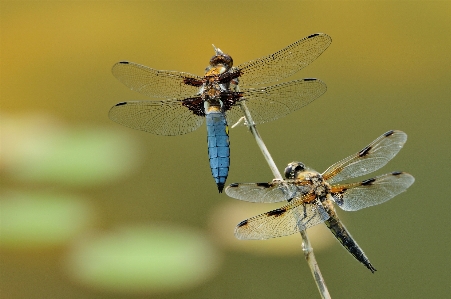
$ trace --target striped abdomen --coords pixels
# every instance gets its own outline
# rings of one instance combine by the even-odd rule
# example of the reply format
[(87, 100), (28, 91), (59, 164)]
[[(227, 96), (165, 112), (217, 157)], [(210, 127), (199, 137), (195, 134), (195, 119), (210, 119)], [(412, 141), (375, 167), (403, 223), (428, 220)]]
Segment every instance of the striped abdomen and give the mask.
[(353, 239), (352, 237), (345, 227), (338, 218), (335, 212), (329, 210), (330, 218), (324, 222), (326, 225), (343, 246), (359, 261), (367, 267), (373, 274), (376, 270), (372, 265), (369, 260), (366, 256), (363, 251)]
[(221, 193), (224, 187), (228, 174), (230, 162), (230, 156), (229, 141), (227, 121), (226, 122), (225, 114), (217, 110), (212, 109), (206, 113), (207, 136), (208, 140), (208, 149), (210, 165), (212, 174), (216, 182), (219, 192)]

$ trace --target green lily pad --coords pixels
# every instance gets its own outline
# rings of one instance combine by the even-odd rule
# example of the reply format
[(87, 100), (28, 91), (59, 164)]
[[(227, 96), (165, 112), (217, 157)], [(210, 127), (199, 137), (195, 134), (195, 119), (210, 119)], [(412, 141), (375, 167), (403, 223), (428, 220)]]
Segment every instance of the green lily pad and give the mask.
[(194, 286), (209, 278), (216, 270), (218, 263), (218, 254), (204, 235), (199, 232), (184, 228), (178, 228), (167, 226), (142, 226), (140, 227), (124, 227), (112, 232), (93, 236), (81, 242), (71, 253), (67, 260), (67, 269), (73, 279), (87, 286), (106, 291), (128, 293), (157, 293), (171, 291), (176, 291)]
[(2, 195), (2, 200), (0, 200), (0, 219), (1, 223), (0, 246), (4, 248), (25, 249), (46, 248), (54, 246), (59, 246), (66, 243), (74, 238), (78, 234), (89, 226), (93, 218), (93, 214), (91, 208), (82, 198), (71, 195), (39, 193), (7, 193)]
[(69, 127), (47, 116), (37, 115), (36, 116), (19, 118), (7, 117), (2, 121), (2, 140), (4, 144), (2, 151), (2, 162), (7, 172), (15, 179), (29, 182), (48, 183), (59, 183), (67, 185), (88, 186), (109, 182), (120, 177), (134, 169), (138, 164), (137, 148), (131, 137), (116, 131), (95, 127)]

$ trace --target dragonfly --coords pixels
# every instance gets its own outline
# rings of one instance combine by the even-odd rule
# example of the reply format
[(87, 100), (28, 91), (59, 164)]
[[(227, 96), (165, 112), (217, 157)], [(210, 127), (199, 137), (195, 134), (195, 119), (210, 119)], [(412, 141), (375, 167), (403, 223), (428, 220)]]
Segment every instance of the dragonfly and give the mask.
[(387, 164), (402, 148), (407, 139), (407, 135), (403, 131), (391, 130), (382, 135), (358, 152), (330, 166), (325, 172), (320, 173), (306, 166), (300, 162), (291, 162), (285, 169), (285, 180), (274, 180), (268, 183), (235, 183), (226, 187), (225, 192), (231, 197), (245, 201), (265, 203), (288, 201), (288, 203), (280, 208), (267, 212), (240, 222), (235, 229), (235, 236), (239, 239), (265, 239), (290, 235), (319, 224), (324, 223), (338, 240), (349, 252), (354, 257), (374, 273), (375, 269), (365, 254), (339, 219), (335, 210), (334, 204), (346, 211), (355, 211), (383, 203), (404, 191), (414, 183), (414, 177), (406, 172), (396, 171), (357, 182), (336, 184), (345, 180), (365, 175), (375, 171)]
[(326, 85), (319, 79), (309, 78), (287, 82), (265, 87), (258, 86), (289, 77), (315, 60), (331, 44), (331, 37), (322, 33), (317, 33), (306, 37), (272, 54), (242, 64), (234, 68), (232, 57), (214, 46), (215, 54), (210, 60), (203, 77), (184, 72), (158, 70), (135, 63), (126, 61), (117, 62), (112, 69), (113, 75), (129, 88), (147, 96), (166, 99), (159, 100), (119, 102), (109, 110), (109, 118), (122, 125), (135, 129), (159, 135), (169, 136), (186, 134), (197, 129), (206, 121), (209, 160), (211, 171), (219, 192), (222, 192), (229, 172), (230, 158), (228, 123), (235, 123), (242, 117), (241, 104), (245, 102), (252, 115), (256, 124), (267, 122), (280, 118), (306, 105), (325, 93)]

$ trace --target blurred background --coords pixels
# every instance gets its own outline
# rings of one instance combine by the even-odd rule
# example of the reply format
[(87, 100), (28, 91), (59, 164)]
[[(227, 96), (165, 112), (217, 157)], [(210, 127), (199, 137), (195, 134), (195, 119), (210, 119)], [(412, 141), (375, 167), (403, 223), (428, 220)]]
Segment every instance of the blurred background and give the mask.
[[(213, 53), (212, 43), (231, 55), (236, 65), (277, 51), (310, 34), (322, 32), (332, 36), (333, 43), (316, 61), (288, 80), (310, 77), (321, 78), (328, 86), (327, 93), (306, 107), (282, 119), (258, 127), (280, 171), (292, 160), (298, 160), (321, 172), (335, 162), (358, 151), (387, 130), (404, 130), (410, 138), (398, 156), (376, 174), (399, 170), (410, 172), (417, 179), (412, 187), (387, 203), (353, 213), (338, 211), (340, 217), (378, 271), (373, 274), (348, 254), (323, 224), (308, 230), (324, 278), (333, 298), (443, 298), (450, 294), (450, 216), (451, 76), (451, 3), (447, 1), (297, 1), (290, 2), (194, 1), (1, 1), (0, 18), (1, 121), (0, 200), (0, 286), (1, 298), (319, 298), (316, 287), (302, 253), (300, 237), (296, 235), (267, 241), (237, 241), (232, 231), (239, 221), (280, 206), (240, 202), (218, 193), (209, 169), (205, 126), (190, 134), (174, 137), (157, 136), (123, 127), (108, 119), (108, 110), (119, 101), (147, 99), (124, 86), (111, 75), (111, 68), (117, 61), (128, 60), (158, 69), (175, 70), (201, 75)], [(231, 130), (231, 166), (228, 182), (267, 182), (273, 177), (249, 131), (242, 126)]]

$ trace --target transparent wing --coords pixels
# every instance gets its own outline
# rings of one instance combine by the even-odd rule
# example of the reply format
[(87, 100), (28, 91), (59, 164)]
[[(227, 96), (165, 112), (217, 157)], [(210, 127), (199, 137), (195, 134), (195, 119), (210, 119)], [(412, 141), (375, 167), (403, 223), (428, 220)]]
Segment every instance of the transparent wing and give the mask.
[(288, 204), (278, 209), (250, 218), (239, 223), (235, 229), (235, 236), (239, 239), (266, 239), (290, 235), (321, 223), (328, 219), (329, 216), (320, 203), (315, 200), (311, 203), (304, 203), (304, 201), (310, 201), (313, 195), (310, 194), (296, 200), (294, 200)]
[(328, 35), (321, 33), (317, 33), (304, 38), (273, 54), (250, 61), (246, 63), (242, 64), (237, 67), (241, 74), (240, 79), (240, 86), (249, 86), (263, 84), (276, 81), (292, 75), (308, 65), (321, 55), (324, 50), (329, 46), (332, 40)]
[[(272, 121), (285, 116), (307, 105), (325, 93), (327, 88), (325, 83), (318, 79), (302, 79), (258, 89), (246, 89), (242, 90), (244, 99), (247, 107), (248, 107), (253, 119), (256, 124)], [(238, 101), (233, 108), (226, 113), (230, 124), (236, 123), (243, 115)]]
[(354, 211), (383, 203), (403, 192), (412, 185), (415, 180), (413, 176), (404, 172), (394, 172), (392, 173), (386, 174), (373, 178), (362, 181), (362, 182), (332, 186), (331, 193), (334, 200), (341, 209), (348, 211)]
[(151, 97), (159, 97), (170, 98), (187, 97), (197, 94), (199, 87), (188, 85), (184, 83), (184, 80), (188, 78), (196, 80), (202, 80), (202, 78), (192, 74), (180, 72), (172, 71), (157, 70), (138, 64), (131, 62), (123, 61), (115, 64), (112, 69), (112, 72), (115, 77), (124, 84), (131, 89), (138, 92)]
[(297, 187), (285, 181), (274, 180), (269, 183), (234, 183), (230, 185), (225, 189), (225, 193), (229, 196), (237, 199), (250, 202), (267, 203), (272, 203), (276, 202), (287, 201), (293, 199), (296, 195)]
[(153, 101), (141, 101), (121, 102), (112, 107), (109, 112), (109, 118), (114, 121), (122, 125), (135, 129), (159, 135), (180, 135), (188, 133), (197, 129), (203, 123), (204, 118), (196, 115), (186, 107), (182, 106), (182, 100), (173, 99), (175, 100)]
[(395, 130), (386, 132), (356, 154), (348, 157), (338, 162), (331, 166), (322, 174), (324, 179), (331, 183), (331, 184), (370, 173), (384, 166), (400, 151), (407, 139), (407, 136), (404, 132)]

